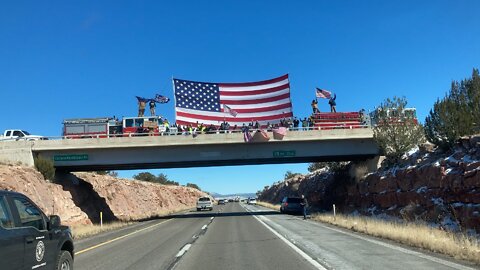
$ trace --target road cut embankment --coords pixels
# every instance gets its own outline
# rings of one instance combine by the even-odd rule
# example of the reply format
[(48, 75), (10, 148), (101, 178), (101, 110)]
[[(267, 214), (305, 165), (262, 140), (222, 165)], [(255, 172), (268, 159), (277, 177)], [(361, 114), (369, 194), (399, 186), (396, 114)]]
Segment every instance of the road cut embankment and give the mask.
[(352, 172), (334, 173), (324, 169), (305, 175), (298, 176), (279, 182), (267, 187), (260, 193), (259, 200), (266, 201), (277, 205), (284, 196), (294, 196), (305, 195), (314, 210), (331, 210), (332, 205), (336, 204), (338, 210), (346, 214), (361, 214), (387, 218), (392, 217), (412, 221), (423, 221), (437, 225), (442, 228), (456, 231), (461, 230), (475, 230), (480, 233), (480, 136), (463, 137), (451, 151), (445, 152), (426, 144), (405, 154), (401, 163), (389, 168), (380, 168), (375, 172), (356, 178)]
[(104, 222), (115, 221), (125, 221), (145, 219), (195, 207), (197, 198), (206, 194), (196, 189), (180, 186), (163, 185), (141, 181), (117, 178), (107, 175), (101, 175), (94, 173), (57, 174), (55, 182), (46, 181), (40, 173), (33, 168), (16, 165), (0, 164), (0, 189), (16, 191), (27, 195), (48, 215), (55, 214), (60, 216), (63, 223), (70, 225), (98, 223), (100, 219), (100, 212), (102, 212)]

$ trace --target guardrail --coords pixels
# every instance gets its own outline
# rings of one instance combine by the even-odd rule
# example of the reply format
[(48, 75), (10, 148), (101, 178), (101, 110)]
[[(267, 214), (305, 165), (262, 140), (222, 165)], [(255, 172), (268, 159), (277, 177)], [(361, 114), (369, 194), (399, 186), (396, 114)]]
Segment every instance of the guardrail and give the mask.
[[(168, 129), (170, 131), (156, 132), (135, 133), (121, 134), (85, 134), (79, 135), (57, 136), (52, 136), (44, 137), (50, 140), (57, 140), (80, 139), (95, 139), (110, 138), (133, 137), (156, 136), (179, 136), (198, 135), (203, 134), (207, 135), (220, 134), (231, 134), (240, 133), (244, 132), (240, 129), (230, 130), (199, 131), (195, 128), (192, 132), (188, 131), (178, 131), (178, 129), (174, 127)], [(370, 128), (370, 126), (366, 124), (355, 126), (344, 126), (340, 125), (332, 127), (309, 127), (287, 128), (287, 131), (296, 132), (311, 131), (320, 130), (345, 129), (349, 130), (362, 128), (360, 129)], [(269, 128), (265, 129), (249, 129), (250, 132), (253, 132), (263, 130), (268, 132), (272, 132), (275, 128)]]

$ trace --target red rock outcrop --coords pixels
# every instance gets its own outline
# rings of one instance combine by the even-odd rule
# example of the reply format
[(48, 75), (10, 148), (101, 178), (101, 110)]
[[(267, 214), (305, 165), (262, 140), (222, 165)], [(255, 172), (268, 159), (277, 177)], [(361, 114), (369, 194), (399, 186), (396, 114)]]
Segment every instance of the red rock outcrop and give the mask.
[[(369, 174), (358, 180), (346, 183), (344, 200), (337, 198), (328, 201), (341, 201), (336, 206), (345, 212), (355, 211), (367, 214), (386, 214), (408, 219), (417, 219), (438, 224), (442, 226), (457, 225), (465, 229), (474, 229), (480, 233), (480, 135), (460, 139), (453, 151), (446, 153), (435, 149), (430, 145), (422, 146), (410, 156), (405, 156), (404, 161), (393, 168), (380, 168), (377, 172)], [(291, 190), (287, 183), (295, 180), (290, 179), (267, 188), (261, 192), (258, 198), (278, 204), (279, 194), (286, 195), (293, 193), (309, 194), (309, 201), (318, 206), (321, 201), (329, 197), (333, 189), (337, 191), (335, 196), (342, 197), (342, 192), (330, 187), (341, 179), (334, 179), (329, 172), (323, 171), (308, 175), (296, 177), (301, 181), (300, 187), (306, 187), (302, 190)]]
[(80, 208), (75, 205), (70, 192), (64, 191), (61, 185), (51, 183), (46, 181), (39, 172), (32, 168), (24, 167), (13, 165), (0, 165), (0, 189), (14, 191), (22, 193), (26, 195), (32, 200), (48, 215), (54, 214), (59, 215), (64, 223), (69, 224), (74, 224), (83, 223), (87, 224), (91, 223), (88, 217)]
[(169, 186), (135, 180), (121, 179), (106, 175), (100, 175), (93, 173), (59, 174), (55, 183), (44, 180), (43, 176), (34, 169), (13, 165), (0, 165), (0, 189), (16, 191), (25, 194), (30, 198), (48, 215), (54, 214), (59, 215), (64, 223), (69, 225), (83, 223), (87, 224), (99, 221), (100, 212), (102, 212), (104, 221), (121, 220), (132, 220), (148, 218), (194, 207), (198, 197), (207, 195), (205, 193), (195, 189), (181, 186)]

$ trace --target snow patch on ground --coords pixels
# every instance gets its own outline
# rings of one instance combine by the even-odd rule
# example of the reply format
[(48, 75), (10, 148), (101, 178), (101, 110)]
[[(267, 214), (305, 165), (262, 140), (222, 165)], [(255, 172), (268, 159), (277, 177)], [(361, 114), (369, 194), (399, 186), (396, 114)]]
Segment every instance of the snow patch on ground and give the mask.
[(451, 204), (452, 207), (456, 207), (455, 208), (464, 206), (466, 204), (459, 202), (458, 202)]
[(443, 199), (441, 198), (435, 197), (437, 198), (431, 198), (431, 201), (436, 205), (443, 205), (444, 203)]
[(440, 224), (444, 228), (451, 231), (458, 231), (460, 230), (460, 226), (457, 221), (453, 220), (450, 216), (445, 216), (447, 217), (444, 217)]
[(367, 211), (370, 215), (374, 215), (376, 210), (377, 210), (377, 207), (375, 206), (373, 206), (369, 208), (368, 207)]
[(423, 187), (418, 188), (416, 192), (419, 193), (424, 193), (429, 189), (425, 186), (421, 186)]
[(411, 149), (402, 156), (403, 159), (409, 159), (409, 158), (418, 156), (419, 151), (419, 147), (417, 146)]
[(478, 162), (479, 160), (474, 159), (469, 155), (465, 155), (462, 160), (464, 161), (462, 162), (469, 163)]

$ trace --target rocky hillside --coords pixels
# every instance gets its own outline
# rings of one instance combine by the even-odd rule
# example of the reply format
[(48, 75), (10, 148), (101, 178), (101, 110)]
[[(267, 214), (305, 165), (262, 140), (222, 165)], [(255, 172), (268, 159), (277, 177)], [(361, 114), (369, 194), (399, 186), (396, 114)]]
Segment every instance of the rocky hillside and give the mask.
[(335, 175), (327, 171), (321, 171), (280, 182), (262, 191), (260, 195), (261, 200), (278, 203), (283, 196), (305, 194), (307, 198), (315, 208), (328, 210), (333, 202), (344, 212), (386, 216), (392, 216), (409, 220), (422, 220), (453, 229), (474, 229), (480, 233), (480, 135), (461, 139), (453, 150), (449, 152), (443, 152), (438, 149), (434, 149), (432, 145), (425, 145), (406, 154), (402, 163), (393, 168), (382, 168), (359, 179), (354, 179), (348, 175)]
[(58, 174), (56, 182), (51, 183), (43, 179), (43, 176), (34, 169), (13, 165), (0, 165), (0, 189), (11, 190), (23, 193), (32, 199), (47, 215), (54, 214), (59, 215), (65, 224), (94, 223), (99, 221), (99, 213), (103, 212), (104, 221), (129, 220), (147, 218), (194, 207), (197, 198), (206, 194), (195, 189), (179, 186), (168, 186), (133, 180), (115, 178), (107, 175), (100, 175), (92, 173)]

